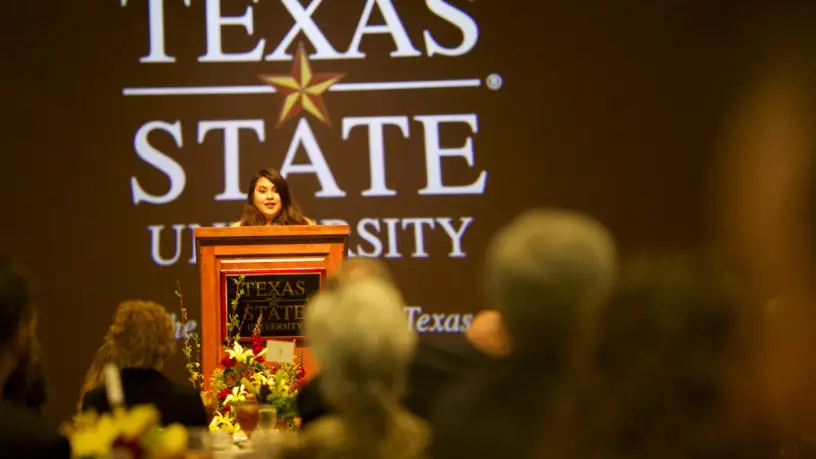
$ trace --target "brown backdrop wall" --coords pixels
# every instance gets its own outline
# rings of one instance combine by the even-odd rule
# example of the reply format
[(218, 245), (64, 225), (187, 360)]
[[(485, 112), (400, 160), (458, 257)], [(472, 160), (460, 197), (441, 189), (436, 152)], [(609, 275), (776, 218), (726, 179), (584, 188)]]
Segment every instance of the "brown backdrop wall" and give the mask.
[[(345, 73), (340, 83), (476, 80), (479, 87), (369, 91), (328, 91), (323, 97), (333, 125), (327, 126), (308, 114), (275, 128), (281, 101), (279, 94), (125, 96), (124, 88), (228, 86), (263, 86), (257, 75), (289, 73), (292, 61), (198, 62), (207, 51), (207, 7), (218, 2), (165, 0), (164, 11), (166, 54), (176, 57), (173, 63), (140, 63), (149, 50), (148, 1), (108, 2), (6, 2), (2, 5), (4, 133), (0, 141), (4, 155), (2, 209), (5, 220), (1, 249), (28, 267), (37, 284), (47, 368), (54, 389), (48, 413), (60, 420), (70, 416), (85, 371), (119, 301), (130, 298), (154, 299), (176, 311), (175, 284), (180, 281), (194, 320), (198, 320), (198, 286), (189, 224), (209, 225), (237, 220), (242, 202), (215, 199), (225, 188), (224, 131), (213, 130), (201, 139), (201, 121), (262, 120), (264, 140), (250, 130), (240, 131), (240, 191), (260, 167), (282, 167), (297, 126), (305, 120), (344, 197), (318, 197), (322, 185), (314, 174), (289, 174), (292, 191), (308, 215), (319, 220), (343, 219), (352, 225), (351, 247), (373, 248), (356, 229), (361, 220), (374, 219), (382, 225), (379, 237), (387, 250), (385, 219), (448, 218), (455, 227), (464, 218), (473, 218), (460, 240), (465, 256), (451, 257), (451, 242), (438, 220), (424, 234), (427, 257), (413, 257), (415, 238), (411, 225), (396, 232), (402, 258), (387, 258), (409, 303), (429, 312), (468, 313), (484, 307), (477, 286), (483, 249), (492, 233), (520, 210), (534, 206), (559, 206), (586, 211), (609, 225), (625, 249), (698, 243), (706, 240), (703, 183), (717, 130), (734, 88), (725, 82), (739, 73), (724, 52), (732, 10), (647, 2), (580, 4), (559, 2), (435, 1), (323, 0), (312, 19), (340, 54), (348, 50), (366, 3), (373, 3), (372, 24), (382, 24), (381, 8), (392, 5), (418, 56), (392, 57), (396, 42), (389, 33), (364, 35), (360, 47), (366, 58), (310, 59), (313, 71)], [(294, 24), (284, 1), (221, 1), (223, 16), (241, 16), (250, 7), (255, 27), (251, 37), (242, 26), (222, 26), (224, 52), (248, 52), (263, 38), (269, 55)], [(426, 132), (418, 117), (434, 115), (468, 116), (477, 122), (478, 130), (459, 122), (440, 125), (440, 145), (458, 149), (470, 138), (473, 162), (451, 156), (440, 161), (445, 185), (468, 185), (485, 171), (484, 192), (476, 194), (422, 195), (417, 191), (427, 185)], [(134, 140), (140, 127), (155, 121), (180, 124), (181, 147), (167, 133), (153, 132), (147, 140), (184, 170), (187, 182), (180, 196), (165, 204), (134, 203), (132, 179), (154, 196), (170, 190), (168, 176), (138, 156)], [(343, 119), (406, 116), (407, 136), (391, 125), (384, 133), (386, 180), (394, 196), (362, 197), (370, 185), (368, 130), (358, 126), (344, 140)], [(453, 7), (460, 22), (472, 20), (479, 27), (476, 44), (461, 56), (428, 55), (423, 34), (428, 33), (442, 46), (454, 48), (463, 42), (463, 33), (427, 6), (448, 14)], [(179, 261), (162, 266), (151, 255), (151, 226), (161, 227), (160, 256), (170, 260), (176, 248), (172, 225), (184, 225)], [(287, 50), (293, 54), (299, 40), (312, 55), (316, 47), (302, 32)], [(490, 74), (501, 75), (502, 87), (492, 91), (485, 81)], [(167, 372), (183, 380), (183, 366), (174, 361)], [(296, 163), (310, 162), (301, 146)]]

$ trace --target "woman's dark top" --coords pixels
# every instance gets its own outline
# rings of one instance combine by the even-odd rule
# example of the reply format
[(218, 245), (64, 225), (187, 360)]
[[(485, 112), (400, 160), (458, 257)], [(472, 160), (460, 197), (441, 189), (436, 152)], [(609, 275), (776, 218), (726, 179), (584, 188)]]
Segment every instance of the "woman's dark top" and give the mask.
[(46, 387), (45, 374), (39, 358), (40, 352), (38, 348), (34, 348), (29, 355), (19, 360), (13, 372), (9, 377), (3, 389), (3, 400), (40, 412), (41, 408), (45, 403), (46, 399)]
[(4, 400), (0, 402), (0, 457), (16, 458), (21, 457), (28, 459), (69, 459), (71, 455), (70, 444), (67, 438), (60, 435), (55, 427), (46, 423), (41, 416), (15, 402)]
[(535, 452), (542, 433), (543, 422), (553, 393), (553, 385), (557, 378), (557, 372), (547, 369), (545, 365), (522, 365), (509, 361), (501, 360), (490, 366), (475, 371), (457, 383), (450, 386), (439, 396), (430, 420), (433, 426), (431, 451), (430, 456), (435, 459), (464, 458), (472, 459), (505, 457), (512, 458), (528, 458)]
[[(175, 383), (171, 381), (158, 371), (154, 369), (146, 369), (126, 368), (121, 370), (121, 377), (126, 407), (148, 404), (154, 404), (161, 414), (162, 425), (178, 423), (188, 427), (205, 427), (209, 425), (209, 419), (199, 392), (192, 387)], [(99, 387), (85, 394), (82, 403), (82, 411), (94, 410), (100, 413), (109, 412), (110, 408), (105, 387)]]

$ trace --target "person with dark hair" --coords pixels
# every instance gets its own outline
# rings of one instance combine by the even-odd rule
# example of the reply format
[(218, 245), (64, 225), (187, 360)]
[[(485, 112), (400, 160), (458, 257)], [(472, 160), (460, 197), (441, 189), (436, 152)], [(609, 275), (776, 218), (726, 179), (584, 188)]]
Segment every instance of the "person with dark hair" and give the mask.
[[(26, 359), (32, 348), (37, 323), (36, 314), (30, 298), (29, 288), (23, 277), (8, 260), (0, 258), (0, 383), (5, 387), (21, 361)], [(28, 458), (70, 458), (70, 444), (66, 438), (58, 434), (57, 429), (47, 425), (40, 416), (16, 402), (5, 398), (0, 403), (0, 450), (4, 457), (22, 455)]]
[(44, 370), (40, 361), (40, 346), (36, 341), (32, 345), (32, 349), (28, 351), (24, 357), (19, 360), (17, 366), (6, 382), (3, 388), (3, 399), (7, 401), (15, 401), (21, 405), (40, 414), (42, 406), (46, 403), (46, 387)]
[(241, 219), (232, 225), (236, 227), (240, 226), (301, 225), (315, 225), (314, 221), (304, 216), (301, 210), (292, 198), (289, 187), (286, 181), (277, 170), (270, 168), (259, 171), (250, 183), (247, 195), (247, 199)]

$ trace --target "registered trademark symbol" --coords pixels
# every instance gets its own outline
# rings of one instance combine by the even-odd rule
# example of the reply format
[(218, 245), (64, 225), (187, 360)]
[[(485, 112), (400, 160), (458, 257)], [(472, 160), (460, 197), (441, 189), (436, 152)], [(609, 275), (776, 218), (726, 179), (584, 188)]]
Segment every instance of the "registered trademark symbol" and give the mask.
[(500, 89), (503, 83), (502, 77), (498, 74), (494, 73), (488, 76), (485, 80), (487, 87), (492, 90), (496, 90)]

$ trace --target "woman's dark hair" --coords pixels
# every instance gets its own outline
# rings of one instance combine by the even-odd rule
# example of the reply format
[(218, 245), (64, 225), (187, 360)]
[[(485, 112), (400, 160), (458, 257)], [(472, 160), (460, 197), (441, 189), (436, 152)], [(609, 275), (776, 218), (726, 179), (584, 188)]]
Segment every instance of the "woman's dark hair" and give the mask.
[(3, 399), (14, 402), (33, 410), (39, 412), (46, 401), (47, 395), (45, 376), (40, 357), (41, 353), (39, 344), (35, 342), (27, 354), (19, 360), (16, 367), (3, 388)]
[(22, 323), (26, 320), (31, 318), (33, 314), (29, 288), (24, 277), (9, 260), (0, 257), (0, 346), (7, 344), (13, 339)]
[(266, 218), (257, 208), (254, 203), (254, 194), (257, 183), (262, 177), (267, 179), (273, 183), (280, 197), (281, 203), (281, 210), (275, 219), (272, 223), (274, 225), (303, 225), (308, 224), (308, 220), (304, 216), (299, 207), (292, 199), (288, 185), (286, 181), (277, 170), (270, 168), (259, 171), (250, 183), (247, 195), (247, 201), (240, 222), (240, 226), (262, 226), (266, 225)]

